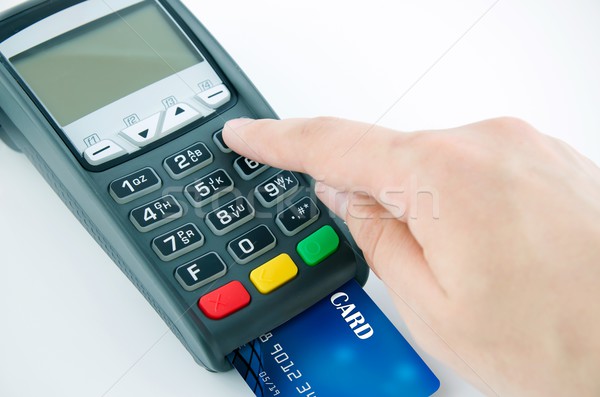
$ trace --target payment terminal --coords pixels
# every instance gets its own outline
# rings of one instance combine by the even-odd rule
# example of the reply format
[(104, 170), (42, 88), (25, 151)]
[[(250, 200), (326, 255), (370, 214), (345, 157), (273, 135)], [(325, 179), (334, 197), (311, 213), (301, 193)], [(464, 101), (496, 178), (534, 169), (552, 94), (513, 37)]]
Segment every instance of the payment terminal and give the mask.
[(334, 219), (313, 194), (311, 180), (305, 175), (272, 168), (232, 152), (221, 138), (225, 121), (238, 117), (275, 118), (274, 112), (241, 70), (193, 15), (177, 0), (50, 0), (29, 2), (0, 16), (0, 122), (3, 140), (26, 155), (77, 218), (150, 303), (199, 364), (214, 372), (231, 368), (225, 357), (238, 347), (284, 323), (353, 278), (364, 285), (369, 270), (342, 223)]

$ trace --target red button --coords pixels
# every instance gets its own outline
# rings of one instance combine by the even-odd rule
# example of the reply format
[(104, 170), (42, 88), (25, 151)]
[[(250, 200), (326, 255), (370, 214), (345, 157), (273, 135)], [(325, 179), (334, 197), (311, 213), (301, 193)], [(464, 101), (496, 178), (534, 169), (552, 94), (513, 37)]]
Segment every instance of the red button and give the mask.
[(250, 301), (250, 295), (244, 287), (239, 281), (233, 281), (203, 296), (199, 299), (198, 306), (207, 317), (217, 320), (226, 317), (248, 305)]

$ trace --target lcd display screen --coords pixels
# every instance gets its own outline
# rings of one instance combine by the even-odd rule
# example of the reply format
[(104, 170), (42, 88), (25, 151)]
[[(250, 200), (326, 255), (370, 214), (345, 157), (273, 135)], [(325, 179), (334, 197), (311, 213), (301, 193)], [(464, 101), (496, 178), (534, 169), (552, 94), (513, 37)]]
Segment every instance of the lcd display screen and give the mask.
[(196, 49), (163, 10), (154, 1), (145, 1), (97, 20), (38, 45), (10, 59), (15, 68), (60, 125), (65, 126), (93, 112), (153, 83), (175, 74), (204, 61)]

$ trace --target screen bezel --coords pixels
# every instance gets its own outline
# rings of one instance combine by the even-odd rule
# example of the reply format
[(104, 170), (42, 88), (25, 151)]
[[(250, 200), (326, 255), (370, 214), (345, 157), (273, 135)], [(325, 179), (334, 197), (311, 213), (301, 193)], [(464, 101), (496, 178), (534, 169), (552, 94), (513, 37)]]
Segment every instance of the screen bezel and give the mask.
[[(92, 9), (84, 23), (64, 22), (72, 16), (87, 13), (78, 7), (58, 18), (48, 19), (56, 29), (50, 33), (53, 37), (40, 39), (39, 32), (44, 30), (49, 23), (39, 25), (27, 35), (18, 36), (0, 45), (8, 44), (3, 51), (8, 60), (41, 100), (53, 116), (71, 137), (82, 151), (79, 135), (91, 129), (109, 135), (109, 131), (123, 127), (112, 121), (123, 112), (145, 114), (163, 109), (157, 107), (155, 102), (163, 99), (155, 96), (169, 93), (179, 99), (185, 101), (198, 92), (197, 82), (207, 80), (216, 85), (221, 83), (202, 55), (174, 22), (155, 1), (127, 0), (121, 10), (109, 4), (104, 10), (98, 10), (99, 18), (93, 18)], [(149, 86), (161, 83), (162, 89), (146, 90)], [(84, 119), (106, 107), (110, 108), (90, 119)], [(20, 52), (18, 45), (29, 48)], [(10, 50), (19, 52), (11, 57)], [(117, 10), (104, 15), (106, 10)], [(94, 0), (102, 5), (104, 0)], [(76, 122), (72, 130), (68, 127)], [(122, 101), (131, 96), (130, 101)]]
[[(100, 165), (91, 165), (73, 144), (61, 125), (57, 122), (49, 111), (29, 86), (22, 78), (4, 54), (0, 52), (0, 61), (7, 69), (11, 75), (51, 126), (78, 161), (84, 169), (94, 172), (100, 172), (121, 164), (155, 149), (187, 133), (212, 120), (233, 107), (237, 104), (238, 97), (237, 93), (210, 53), (191, 29), (175, 11), (166, 0), (148, 0), (155, 2), (170, 17), (214, 71), (224, 84), (228, 87), (231, 94), (231, 98), (228, 103), (221, 107), (211, 114), (185, 126), (177, 131), (159, 139), (158, 140), (131, 153), (127, 153)], [(33, 12), (32, 23), (26, 26), (21, 26), (20, 31), (26, 29), (47, 17), (60, 12), (74, 5), (72, 1), (67, 6), (60, 9), (45, 7), (43, 3), (24, 11), (28, 13)], [(86, 0), (78, 1), (74, 4), (80, 6)], [(20, 13), (13, 16), (19, 17)]]

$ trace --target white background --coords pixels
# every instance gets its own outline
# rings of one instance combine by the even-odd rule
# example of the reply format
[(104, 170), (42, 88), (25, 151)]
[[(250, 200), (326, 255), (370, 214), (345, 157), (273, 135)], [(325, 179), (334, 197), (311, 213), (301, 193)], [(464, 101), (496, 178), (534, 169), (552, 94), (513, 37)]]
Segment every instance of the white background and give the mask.
[[(344, 0), (289, 2), (276, 1), (189, 1), (185, 2), (238, 62), (281, 117), (331, 115), (373, 122), (403, 130), (449, 127), (503, 114), (524, 118), (544, 132), (562, 138), (600, 164), (600, 26), (600, 4), (595, 0), (581, 0), (576, 2), (500, 0), (472, 29), (468, 30), (489, 8), (494, 1), (395, 0), (348, 1)], [(155, 313), (62, 204), (26, 159), (0, 143), (0, 314), (0, 396), (22, 396), (252, 396), (235, 372), (214, 375), (199, 368)], [(435, 360), (423, 356), (442, 381), (441, 396), (475, 396), (480, 395)], [(409, 335), (392, 306), (383, 286), (373, 277), (366, 286), (369, 293), (405, 335)], [(20, 0), (0, 0), (0, 8), (7, 8)]]

